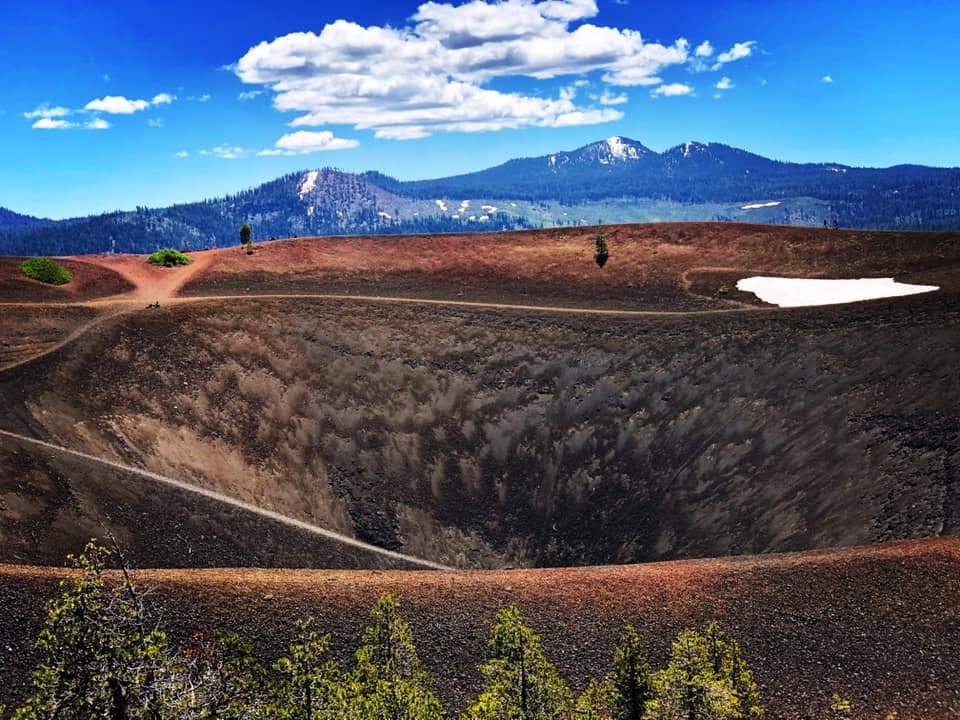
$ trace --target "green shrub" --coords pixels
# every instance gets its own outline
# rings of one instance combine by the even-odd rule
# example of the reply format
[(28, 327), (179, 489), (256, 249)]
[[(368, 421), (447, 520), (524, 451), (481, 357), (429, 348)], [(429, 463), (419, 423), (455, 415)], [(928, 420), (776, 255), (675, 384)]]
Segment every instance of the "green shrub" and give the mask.
[(26, 260), (21, 263), (20, 268), (21, 272), (28, 277), (46, 283), (56, 285), (62, 285), (68, 283), (72, 278), (72, 273), (49, 258), (43, 257), (34, 257)]
[(147, 258), (147, 263), (155, 265), (160, 265), (166, 267), (171, 267), (190, 264), (192, 260), (189, 256), (179, 251), (168, 248), (156, 251)]

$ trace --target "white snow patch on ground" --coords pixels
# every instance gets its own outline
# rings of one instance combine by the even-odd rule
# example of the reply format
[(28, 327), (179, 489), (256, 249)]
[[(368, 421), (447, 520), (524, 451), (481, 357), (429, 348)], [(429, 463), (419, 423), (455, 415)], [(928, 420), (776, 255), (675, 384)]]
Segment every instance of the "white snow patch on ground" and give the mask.
[(483, 215), (479, 217), (479, 221), (482, 222), (487, 222), (489, 221), (489, 217), (487, 215)]
[(299, 188), (299, 197), (301, 200), (310, 192), (316, 188), (316, 182), (320, 171), (309, 171), (305, 176)]
[(771, 202), (760, 203), (756, 203), (745, 205), (740, 208), (743, 210), (758, 209), (763, 208), (776, 207), (782, 203), (779, 201), (769, 201)]
[(392, 220), (393, 216), (392, 215), (388, 213), (383, 211), (379, 211), (378, 214), (381, 218), (383, 218), (387, 220)]
[(484, 213), (488, 214), (492, 214), (497, 211), (497, 207), (490, 205), (482, 205), (481, 208)]
[(893, 278), (832, 279), (805, 279), (756, 276), (737, 281), (737, 290), (754, 293), (757, 297), (765, 302), (783, 307), (797, 307), (839, 304), (925, 293), (939, 290), (938, 286), (915, 285), (895, 282)]
[(441, 200), (436, 200), (434, 201), (441, 213), (446, 213), (447, 211), (447, 206), (445, 202)]

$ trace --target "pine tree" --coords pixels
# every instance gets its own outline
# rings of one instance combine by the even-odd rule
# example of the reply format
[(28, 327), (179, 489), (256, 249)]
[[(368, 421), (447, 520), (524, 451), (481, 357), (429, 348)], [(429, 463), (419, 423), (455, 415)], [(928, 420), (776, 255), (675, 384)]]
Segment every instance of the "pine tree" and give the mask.
[(571, 693), (553, 665), (543, 653), (538, 636), (524, 624), (517, 606), (510, 606), (497, 614), (489, 645), (492, 657), (479, 667), (485, 683), (480, 696), (464, 715), (464, 720), (548, 720), (564, 717), (572, 707)]
[(631, 624), (626, 626), (614, 655), (613, 666), (609, 679), (611, 698), (615, 720), (642, 720), (646, 711), (646, 705), (654, 697), (653, 677), (643, 649), (641, 639)]
[(714, 660), (707, 639), (695, 630), (682, 630), (672, 645), (670, 662), (667, 667), (655, 675), (655, 698), (648, 704), (647, 720), (739, 720), (743, 718), (737, 696), (729, 677), (715, 673)]
[(339, 681), (339, 669), (336, 663), (326, 658), (329, 642), (329, 635), (320, 636), (312, 628), (313, 618), (297, 621), (298, 641), (290, 647), (288, 653), (273, 665), (279, 677), (273, 688), (271, 703), (264, 717), (280, 720), (335, 720), (344, 716), (345, 709), (345, 699), (342, 686)]
[(416, 652), (411, 628), (399, 614), (398, 605), (391, 595), (383, 594), (371, 611), (371, 623), (363, 632), (362, 643), (356, 654), (356, 667), (346, 687), (346, 709), (344, 717), (354, 720), (440, 720), (443, 714), (440, 703), (433, 689), (433, 681), (428, 671), (421, 664)]
[(606, 236), (601, 227), (598, 232), (595, 242), (595, 261), (600, 268), (603, 268), (609, 258), (609, 251)]
[(170, 675), (166, 636), (162, 631), (149, 627), (145, 615), (142, 596), (124, 568), (120, 581), (108, 587), (104, 573), (110, 550), (90, 542), (79, 557), (68, 556), (68, 560), (79, 573), (72, 579), (60, 582), (64, 592), (47, 604), (47, 616), (36, 643), (41, 658), (33, 674), (33, 693), (22, 708), (15, 713), (14, 720), (37, 720), (55, 717), (59, 720), (86, 720), (93, 718), (128, 720), (159, 718), (169, 699), (167, 693)]
[(612, 700), (613, 695), (609, 682), (602, 682), (593, 677), (587, 687), (577, 700), (574, 709), (574, 715), (577, 720), (610, 720), (616, 716)]
[(249, 224), (243, 223), (240, 227), (239, 233), (240, 237), (240, 241), (242, 246), (247, 246), (251, 241), (251, 228)]
[(713, 670), (715, 675), (729, 682), (736, 695), (740, 715), (745, 718), (758, 717), (763, 714), (760, 705), (759, 689), (753, 678), (751, 671), (743, 659), (739, 643), (728, 637), (716, 622), (712, 622), (705, 629), (704, 636)]

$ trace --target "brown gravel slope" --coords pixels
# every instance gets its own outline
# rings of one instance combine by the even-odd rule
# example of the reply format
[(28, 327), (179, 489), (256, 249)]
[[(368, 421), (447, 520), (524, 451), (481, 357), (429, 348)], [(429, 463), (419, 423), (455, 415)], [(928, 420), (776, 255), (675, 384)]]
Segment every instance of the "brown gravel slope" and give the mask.
[(91, 537), (115, 537), (134, 567), (203, 567), (244, 566), (248, 567), (403, 568), (403, 563), (288, 527), (243, 510), (152, 482), (127, 472), (38, 448), (0, 435), (0, 562), (61, 566), (67, 554), (79, 552)]
[[(876, 547), (733, 559), (701, 560), (601, 568), (441, 573), (422, 572), (234, 570), (145, 571), (139, 581), (154, 592), (150, 598), (178, 639), (198, 628), (224, 628), (244, 633), (264, 657), (274, 655), (290, 638), (294, 618), (312, 613), (332, 636), (333, 652), (345, 661), (356, 642), (368, 608), (382, 591), (397, 593), (414, 628), (421, 655), (437, 677), (440, 693), (451, 709), (460, 710), (479, 685), (476, 666), (482, 659), (490, 623), (498, 607), (516, 602), (565, 676), (578, 688), (608, 668), (612, 646), (626, 621), (641, 628), (652, 661), (663, 664), (671, 639), (679, 629), (717, 619), (740, 640), (761, 684), (769, 718), (825, 717), (829, 695), (836, 690), (854, 702), (856, 718), (880, 718), (893, 709), (901, 720), (945, 720), (960, 716), (960, 602), (960, 538), (895, 543)], [(1, 701), (16, 695), (24, 680), (29, 658), (21, 653), (39, 626), (41, 600), (52, 595), (60, 570), (0, 565), (0, 671)]]
[(168, 305), (115, 318), (63, 350), (0, 376), (4, 428), (192, 483), (395, 550), (457, 567), (566, 566), (800, 550), (960, 532), (960, 417), (960, 386), (953, 380), (960, 365), (960, 306), (955, 295), (933, 295), (832, 308), (635, 319), (344, 301), (253, 299)]
[(90, 326), (105, 311), (82, 305), (69, 305), (65, 303), (41, 307), (18, 305), (0, 308), (3, 319), (0, 329), (0, 369), (4, 369), (18, 363), (26, 361), (56, 346), (71, 336), (71, 334)]

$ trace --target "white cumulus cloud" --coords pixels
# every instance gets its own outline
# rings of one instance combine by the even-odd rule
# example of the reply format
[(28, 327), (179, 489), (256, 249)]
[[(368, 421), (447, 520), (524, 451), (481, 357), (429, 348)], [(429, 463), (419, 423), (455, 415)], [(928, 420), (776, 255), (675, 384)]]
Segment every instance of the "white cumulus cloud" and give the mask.
[(717, 82), (715, 86), (717, 90), (728, 90), (734, 88), (735, 86), (731, 79), (728, 77), (724, 76)]
[(176, 97), (168, 93), (158, 93), (151, 100), (137, 99), (129, 99), (123, 96), (107, 96), (89, 101), (83, 109), (87, 111), (103, 112), (109, 114), (129, 115), (145, 110), (151, 106), (167, 105), (175, 101)]
[(84, 108), (86, 110), (104, 112), (110, 114), (132, 114), (144, 110), (150, 106), (150, 102), (143, 100), (132, 100), (122, 96), (106, 96), (99, 99), (95, 99), (87, 103)]
[(262, 156), (285, 155), (304, 155), (316, 152), (351, 149), (357, 147), (360, 143), (355, 139), (339, 138), (329, 131), (297, 131), (283, 136), (277, 140), (274, 148), (260, 151), (258, 155)]
[(822, 77), (822, 82), (826, 84), (832, 84), (834, 81), (831, 75), (826, 75)]
[(98, 116), (87, 121), (84, 125), (85, 129), (94, 130), (105, 130), (111, 128), (111, 123)]
[(711, 57), (714, 53), (714, 49), (712, 45), (709, 41), (703, 41), (695, 50), (695, 56), (699, 58), (707, 58)]
[(180, 158), (185, 158), (189, 157), (189, 152), (184, 150), (182, 150), (175, 153), (175, 157)]
[(691, 55), (688, 42), (682, 37), (670, 45), (646, 42), (638, 31), (597, 25), (589, 21), (599, 12), (595, 0), (475, 0), (459, 5), (433, 1), (421, 4), (405, 28), (365, 26), (339, 19), (314, 32), (292, 33), (254, 46), (231, 67), (243, 82), (272, 89), (276, 109), (297, 114), (290, 124), (297, 128), (342, 123), (374, 131), (378, 138), (407, 139), (423, 137), (439, 132), (478, 132), (530, 126), (549, 127), (608, 122), (624, 116), (619, 110), (579, 103), (569, 89), (551, 97), (492, 89), (486, 84), (499, 78), (522, 76), (541, 80), (600, 72), (607, 87), (654, 86), (662, 83), (659, 73), (672, 66), (685, 64)]
[(651, 91), (651, 96), (673, 97), (688, 96), (693, 94), (694, 90), (692, 86), (682, 83), (663, 84)]

